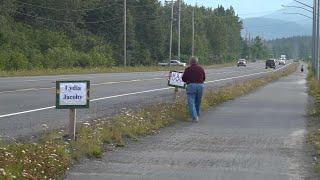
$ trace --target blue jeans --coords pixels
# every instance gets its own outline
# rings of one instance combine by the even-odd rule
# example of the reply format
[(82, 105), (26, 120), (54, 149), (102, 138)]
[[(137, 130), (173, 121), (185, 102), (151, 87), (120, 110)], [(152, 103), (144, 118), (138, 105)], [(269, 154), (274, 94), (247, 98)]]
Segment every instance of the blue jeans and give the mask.
[(189, 111), (191, 118), (195, 119), (196, 118), (200, 116), (200, 108), (202, 96), (203, 94), (204, 84), (193, 83), (189, 83), (191, 84), (188, 84), (186, 89), (187, 93), (187, 97), (188, 103)]

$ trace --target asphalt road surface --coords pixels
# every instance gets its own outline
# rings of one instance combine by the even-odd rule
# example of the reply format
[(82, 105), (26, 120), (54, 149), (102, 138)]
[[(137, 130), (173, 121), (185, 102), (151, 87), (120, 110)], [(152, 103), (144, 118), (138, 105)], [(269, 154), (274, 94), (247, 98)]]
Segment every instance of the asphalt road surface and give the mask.
[(105, 179), (116, 180), (147, 180), (151, 179), (164, 180), (191, 180), (195, 179), (200, 180), (287, 180), (316, 179), (312, 171), (312, 157), (305, 142), (306, 126), (305, 111), (307, 100), (305, 74), (299, 72), (268, 85), (248, 95), (226, 103), (203, 114), (199, 123), (179, 123), (175, 126), (164, 129), (156, 135), (143, 138), (137, 143), (132, 142), (125, 148), (109, 152), (100, 160), (86, 160), (71, 169), (66, 179), (89, 180), (101, 180)]
[[(91, 80), (91, 101), (89, 109), (80, 109), (77, 114), (78, 122), (80, 122), (105, 116), (109, 116), (120, 111), (124, 107), (135, 107), (154, 102), (167, 100), (173, 97), (173, 90), (167, 86), (167, 78), (168, 72), (140, 72), (136, 73), (117, 73), (76, 75), (56, 76), (26, 77), (22, 77), (0, 78), (0, 136), (9, 138), (18, 137), (31, 136), (43, 131), (43, 123), (50, 129), (64, 128), (68, 121), (68, 110), (56, 110), (54, 106), (55, 102), (55, 80)], [(258, 62), (256, 63), (251, 63), (246, 67), (228, 67), (216, 69), (207, 69), (207, 86), (219, 86), (243, 78), (262, 76), (269, 72), (274, 72), (270, 69), (266, 70), (264, 63)]]

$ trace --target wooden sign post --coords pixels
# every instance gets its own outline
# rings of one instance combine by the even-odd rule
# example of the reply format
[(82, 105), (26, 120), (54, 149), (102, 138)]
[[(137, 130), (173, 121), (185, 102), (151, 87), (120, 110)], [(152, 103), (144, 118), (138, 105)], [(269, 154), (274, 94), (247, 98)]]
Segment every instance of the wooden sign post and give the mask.
[(68, 128), (69, 132), (69, 135), (72, 140), (76, 140), (76, 109), (81, 108), (89, 108), (90, 96), (90, 81), (57, 81), (56, 84), (56, 109), (70, 109), (69, 112), (69, 124)]

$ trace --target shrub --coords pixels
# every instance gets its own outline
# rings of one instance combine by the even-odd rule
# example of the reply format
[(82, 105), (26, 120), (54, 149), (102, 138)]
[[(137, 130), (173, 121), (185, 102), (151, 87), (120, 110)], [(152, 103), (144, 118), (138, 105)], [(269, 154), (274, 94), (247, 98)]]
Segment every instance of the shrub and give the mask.
[(90, 54), (92, 61), (90, 62), (90, 66), (98, 67), (101, 66), (105, 66), (110, 67), (114, 65), (115, 64), (115, 60), (112, 57), (112, 50), (110, 46), (105, 45), (103, 46), (97, 46), (93, 48), (90, 52)]
[(5, 67), (4, 69), (8, 71), (11, 70), (17, 71), (18, 70), (23, 69), (27, 69), (28, 65), (28, 61), (25, 55), (19, 52), (13, 51), (9, 51), (7, 55), (5, 55), (6, 60), (5, 61)]
[(48, 68), (69, 68), (74, 66), (75, 63), (76, 65), (76, 54), (72, 49), (71, 47), (55, 47), (53, 48), (48, 50), (48, 54), (46, 56), (45, 67)]

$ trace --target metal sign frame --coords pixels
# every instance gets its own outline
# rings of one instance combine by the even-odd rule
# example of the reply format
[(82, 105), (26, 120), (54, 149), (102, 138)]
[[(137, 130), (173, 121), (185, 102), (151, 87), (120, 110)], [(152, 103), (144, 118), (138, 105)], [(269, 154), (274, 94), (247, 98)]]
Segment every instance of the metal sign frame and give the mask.
[[(90, 81), (86, 80), (81, 80), (79, 81), (56, 81), (56, 109), (72, 109), (85, 108), (89, 108), (90, 98)], [(86, 95), (87, 96), (86, 103), (85, 105), (60, 105), (60, 84), (63, 83), (86, 83), (87, 92)]]

